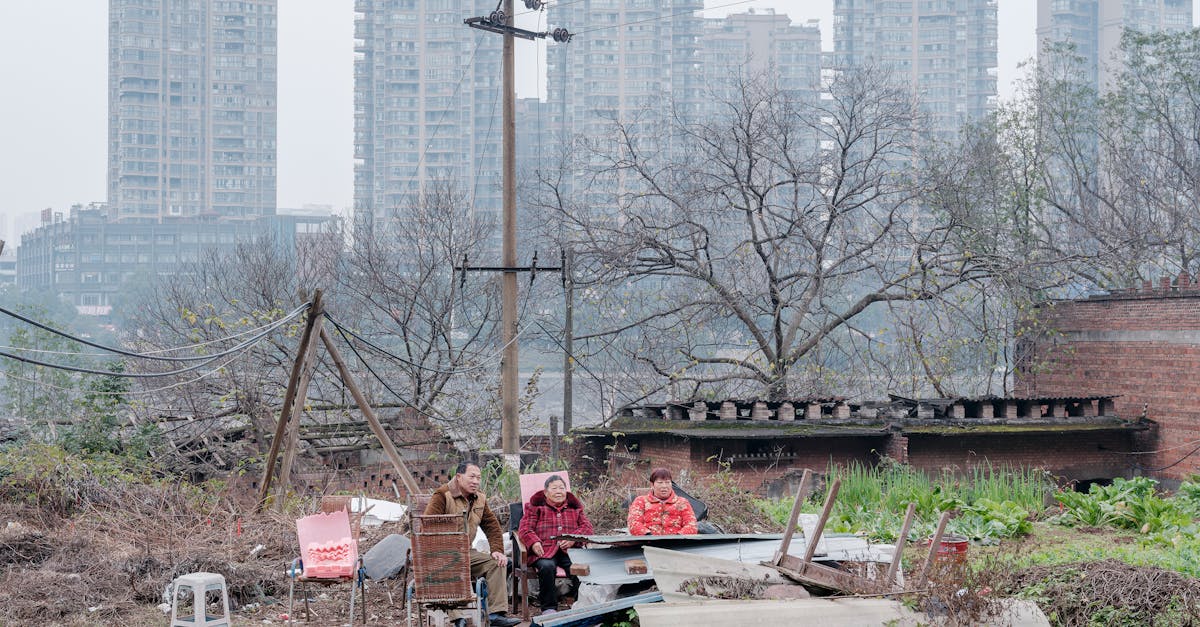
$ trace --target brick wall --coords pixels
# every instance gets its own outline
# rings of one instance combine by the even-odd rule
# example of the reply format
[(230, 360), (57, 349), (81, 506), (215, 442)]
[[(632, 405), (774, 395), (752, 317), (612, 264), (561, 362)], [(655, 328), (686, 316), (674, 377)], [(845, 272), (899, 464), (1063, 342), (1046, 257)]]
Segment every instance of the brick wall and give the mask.
[(830, 463), (845, 464), (856, 461), (871, 464), (879, 460), (876, 451), (883, 450), (885, 437), (821, 438), (797, 438), (770, 442), (787, 450), (785, 454), (773, 456), (769, 454), (761, 459), (746, 459), (747, 446), (754, 447), (754, 441), (731, 439), (690, 439), (677, 436), (655, 435), (621, 436), (608, 455), (610, 475), (631, 486), (645, 486), (650, 469), (661, 466), (670, 469), (677, 477), (685, 471), (696, 481), (721, 471), (722, 464), (717, 460), (734, 458), (729, 465), (738, 486), (745, 490), (762, 494), (777, 492), (779, 488), (776, 483), (787, 480), (787, 476), (805, 468), (823, 473)]
[(1105, 296), (1060, 303), (1039, 309), (1039, 318), (1051, 331), (1028, 343), (1032, 366), (1019, 377), (1019, 393), (1043, 396), (1122, 395), (1116, 401), (1116, 412), (1124, 418), (1137, 418), (1143, 414), (1159, 426), (1134, 443), (1140, 450), (1162, 452), (1135, 456), (1135, 471), (1174, 483), (1200, 471), (1200, 388), (1200, 289), (1185, 276), (1170, 285), (1144, 286), (1140, 289), (1119, 291)]
[(908, 435), (908, 464), (934, 474), (943, 471), (966, 472), (975, 467), (985, 465), (1042, 468), (1058, 476), (1073, 480), (1108, 478), (1130, 474), (1133, 461), (1132, 456), (1124, 454), (1131, 450), (1131, 434), (1127, 432), (1068, 432), (1064, 433), (969, 435), (940, 436), (912, 434)]

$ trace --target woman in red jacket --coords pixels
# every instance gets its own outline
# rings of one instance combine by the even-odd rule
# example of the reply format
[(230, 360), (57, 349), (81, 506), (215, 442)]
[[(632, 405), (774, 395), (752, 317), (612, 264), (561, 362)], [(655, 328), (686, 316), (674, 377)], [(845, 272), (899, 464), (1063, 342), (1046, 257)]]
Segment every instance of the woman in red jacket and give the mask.
[(593, 526), (584, 513), (582, 503), (574, 494), (567, 491), (565, 482), (559, 475), (552, 475), (545, 481), (543, 490), (535, 493), (524, 507), (524, 512), (518, 530), (518, 539), (527, 549), (527, 562), (536, 567), (539, 578), (539, 603), (543, 615), (557, 611), (558, 594), (555, 584), (556, 569), (561, 567), (566, 573), (572, 563), (566, 551), (576, 545), (572, 540), (553, 540), (557, 536), (568, 534), (577, 535), (587, 535), (593, 533)]
[(697, 529), (695, 513), (687, 500), (676, 495), (673, 490), (671, 472), (664, 468), (659, 468), (652, 471), (650, 477), (651, 489), (649, 493), (638, 497), (631, 503), (627, 520), (630, 535), (654, 535), (697, 534)]

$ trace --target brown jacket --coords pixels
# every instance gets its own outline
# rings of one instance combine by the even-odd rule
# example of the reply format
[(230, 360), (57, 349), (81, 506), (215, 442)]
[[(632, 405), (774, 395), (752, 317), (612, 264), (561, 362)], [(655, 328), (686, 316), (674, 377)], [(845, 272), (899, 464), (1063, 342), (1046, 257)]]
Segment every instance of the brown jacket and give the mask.
[(435, 491), (424, 513), (426, 515), (459, 514), (466, 516), (466, 529), (468, 538), (473, 541), (477, 529), (481, 527), (487, 539), (491, 552), (503, 552), (502, 530), (497, 518), (488, 505), (486, 496), (481, 490), (469, 498), (459, 490), (455, 480), (451, 479), (447, 484), (440, 487)]

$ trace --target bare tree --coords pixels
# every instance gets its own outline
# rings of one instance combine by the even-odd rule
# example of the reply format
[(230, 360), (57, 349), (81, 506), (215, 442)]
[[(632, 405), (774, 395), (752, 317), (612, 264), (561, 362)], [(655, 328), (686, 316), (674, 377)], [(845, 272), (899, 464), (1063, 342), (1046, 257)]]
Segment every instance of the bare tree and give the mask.
[[(747, 382), (774, 398), (788, 394), (789, 382), (803, 381), (809, 391), (819, 391), (825, 371), (842, 365), (828, 349), (835, 339), (857, 334), (876, 303), (934, 300), (965, 283), (996, 271), (994, 267), (976, 263), (960, 246), (959, 224), (944, 212), (918, 210), (929, 189), (914, 164), (919, 127), (915, 103), (881, 71), (869, 68), (842, 73), (829, 88), (830, 98), (805, 107), (763, 79), (743, 80), (733, 98), (720, 100), (724, 115), (700, 122), (677, 118), (670, 129), (680, 150), (652, 154), (626, 125), (615, 125), (616, 149), (587, 156), (590, 162), (605, 161), (588, 174), (610, 186), (602, 207), (580, 207), (567, 201), (559, 176), (544, 172), (545, 199), (575, 239), (597, 288), (624, 296), (625, 308), (607, 299), (610, 320), (597, 334), (630, 333), (625, 357), (647, 365), (665, 380), (742, 390)], [(585, 191), (591, 200), (604, 191), (593, 186)]]

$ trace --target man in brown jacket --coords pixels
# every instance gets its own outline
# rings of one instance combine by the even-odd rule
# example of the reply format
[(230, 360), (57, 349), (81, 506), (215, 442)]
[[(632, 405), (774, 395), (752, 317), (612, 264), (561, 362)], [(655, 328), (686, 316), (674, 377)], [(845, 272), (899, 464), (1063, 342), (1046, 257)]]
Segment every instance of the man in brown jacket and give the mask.
[[(490, 555), (470, 549), (470, 572), (473, 580), (483, 576), (487, 581), (488, 593), (489, 618), (491, 625), (498, 627), (513, 627), (521, 622), (517, 619), (506, 615), (508, 610), (508, 595), (505, 569), (508, 559), (504, 551), (502, 533), (498, 520), (488, 505), (486, 496), (480, 489), (482, 474), (479, 466), (469, 462), (461, 462), (449, 482), (435, 491), (424, 513), (428, 515), (459, 514), (466, 518), (466, 532), (469, 539), (474, 540), (478, 528), (482, 528), (488, 540)], [(462, 624), (466, 619), (458, 618), (455, 623)]]

